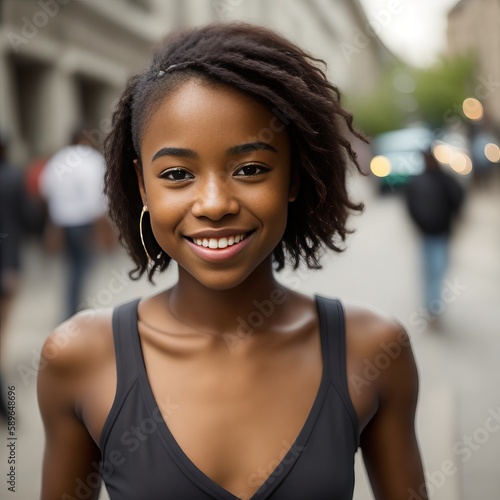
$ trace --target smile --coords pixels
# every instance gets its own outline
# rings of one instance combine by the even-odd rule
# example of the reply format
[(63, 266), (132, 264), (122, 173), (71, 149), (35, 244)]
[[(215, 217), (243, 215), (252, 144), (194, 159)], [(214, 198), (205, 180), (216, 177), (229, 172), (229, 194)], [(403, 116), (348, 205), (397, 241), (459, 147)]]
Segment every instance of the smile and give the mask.
[(206, 237), (200, 237), (205, 235), (201, 233), (195, 237), (187, 237), (186, 240), (194, 253), (200, 258), (208, 262), (223, 262), (234, 258), (242, 252), (251, 242), (255, 233), (254, 229), (246, 232), (237, 234), (231, 234), (227, 232), (222, 236), (217, 237), (213, 234), (207, 233)]
[(246, 237), (248, 233), (244, 233), (236, 235), (227, 237), (215, 238), (192, 238), (193, 243), (199, 246), (212, 249), (222, 249), (240, 242)]

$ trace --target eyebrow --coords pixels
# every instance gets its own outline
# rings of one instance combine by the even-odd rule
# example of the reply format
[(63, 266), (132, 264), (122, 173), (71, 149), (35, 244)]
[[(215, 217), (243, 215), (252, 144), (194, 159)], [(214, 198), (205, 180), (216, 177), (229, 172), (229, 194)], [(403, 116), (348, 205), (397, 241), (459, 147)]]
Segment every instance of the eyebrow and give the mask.
[(152, 162), (158, 158), (165, 156), (173, 156), (178, 157), (191, 158), (195, 159), (198, 158), (198, 154), (193, 150), (185, 148), (181, 148), (165, 147), (156, 152), (151, 160)]
[[(261, 141), (246, 143), (230, 147), (226, 150), (226, 154), (231, 155), (243, 154), (254, 151), (265, 150), (277, 153), (279, 152), (271, 145)], [(155, 153), (151, 161), (164, 156), (172, 156), (177, 157), (197, 159), (199, 156), (197, 152), (191, 149), (183, 148), (165, 147)]]
[(260, 141), (255, 142), (242, 144), (228, 148), (225, 152), (229, 155), (241, 154), (253, 151), (265, 150), (277, 153), (279, 152), (271, 145), (267, 143)]

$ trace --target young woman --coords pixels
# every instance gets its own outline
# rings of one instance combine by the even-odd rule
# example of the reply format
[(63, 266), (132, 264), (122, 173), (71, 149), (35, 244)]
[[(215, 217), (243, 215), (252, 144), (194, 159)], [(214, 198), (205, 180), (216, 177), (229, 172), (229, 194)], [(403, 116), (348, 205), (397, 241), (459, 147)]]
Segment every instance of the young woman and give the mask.
[[(288, 259), (295, 268), (302, 262), (316, 270), (322, 249), (338, 250), (347, 233), (347, 212), (363, 208), (349, 200), (345, 185), (347, 162), (356, 159), (339, 118), (351, 129), (352, 117), (340, 106), (337, 89), (327, 81), (317, 61), (285, 39), (265, 29), (241, 24), (219, 24), (180, 32), (164, 40), (147, 71), (129, 79), (114, 116), (113, 127), (106, 146), (106, 186), (111, 216), (136, 267), (134, 277), (164, 271), (172, 260), (178, 263), (179, 280), (172, 288), (106, 312), (82, 312), (55, 330), (45, 342), (39, 380), (39, 400), (47, 434), (41, 499), (97, 498), (102, 477), (113, 500), (208, 499), (339, 500), (353, 498), (355, 451), (361, 446), (376, 499), (401, 500), (417, 493), (425, 498), (425, 485), (414, 426), (418, 378), (407, 335), (398, 323), (370, 309), (319, 296), (310, 297), (285, 288), (274, 277)], [(366, 365), (387, 354), (392, 349), (391, 362), (377, 373), (366, 374)]]

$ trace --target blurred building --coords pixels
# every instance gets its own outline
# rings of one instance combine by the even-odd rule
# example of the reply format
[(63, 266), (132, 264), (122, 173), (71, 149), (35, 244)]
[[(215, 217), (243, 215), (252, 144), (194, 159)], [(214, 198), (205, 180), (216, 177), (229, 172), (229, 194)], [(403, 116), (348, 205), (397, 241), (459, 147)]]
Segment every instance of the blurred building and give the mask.
[(109, 115), (120, 88), (130, 72), (143, 66), (145, 56), (166, 26), (140, 1), (98, 0), (5, 0), (0, 3), (0, 127), (6, 129), (11, 141), (11, 155), (16, 162), (23, 163), (32, 156), (49, 155), (67, 143), (74, 128), (80, 124), (91, 125), (94, 135), (107, 127), (102, 121)]
[(241, 20), (265, 25), (282, 33), (327, 62), (330, 79), (342, 88), (348, 88), (351, 93), (368, 91), (376, 82), (383, 67), (391, 62), (392, 56), (376, 35), (377, 23), (367, 19), (358, 0), (200, 0), (1, 0), (0, 5), (0, 127), (11, 139), (11, 159), (22, 165), (31, 157), (49, 155), (67, 143), (73, 129), (81, 123), (89, 128), (89, 133), (99, 142), (109, 128), (109, 119), (114, 103), (126, 78), (146, 64), (153, 46), (164, 33), (176, 27), (196, 25), (216, 21)]
[(448, 51), (451, 56), (471, 54), (475, 56), (478, 64), (478, 76), (474, 90), (474, 97), (481, 100), (486, 111), (493, 121), (500, 127), (500, 0), (460, 0), (454, 8), (449, 12), (448, 21)]

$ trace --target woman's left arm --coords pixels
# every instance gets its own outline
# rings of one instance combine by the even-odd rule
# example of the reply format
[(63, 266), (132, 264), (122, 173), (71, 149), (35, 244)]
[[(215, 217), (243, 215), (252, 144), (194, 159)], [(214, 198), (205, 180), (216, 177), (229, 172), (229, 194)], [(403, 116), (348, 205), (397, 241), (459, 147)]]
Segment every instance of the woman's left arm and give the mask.
[[(378, 383), (378, 408), (375, 414), (361, 434), (360, 443), (365, 464), (376, 500), (424, 500), (428, 499), (421, 459), (416, 436), (414, 424), (418, 393), (418, 373), (407, 333), (399, 324), (391, 323), (384, 335), (385, 339), (384, 346), (392, 339), (393, 344), (400, 347), (398, 355), (391, 356), (391, 362), (385, 369), (380, 371)], [(383, 352), (388, 356), (381, 348), (379, 354)]]

